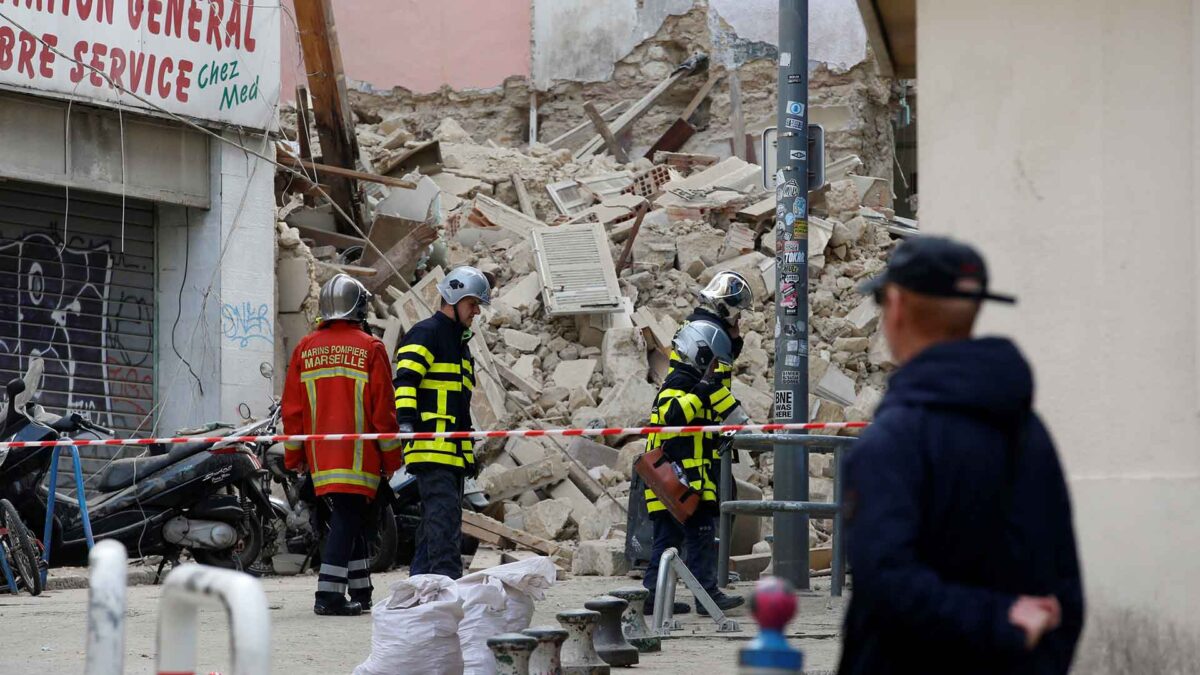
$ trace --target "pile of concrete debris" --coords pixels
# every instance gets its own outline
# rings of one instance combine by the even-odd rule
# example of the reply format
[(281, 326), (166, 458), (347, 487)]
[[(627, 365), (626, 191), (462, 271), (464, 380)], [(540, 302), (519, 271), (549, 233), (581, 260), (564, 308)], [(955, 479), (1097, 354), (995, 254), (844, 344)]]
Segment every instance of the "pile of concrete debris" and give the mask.
[[(605, 154), (535, 145), (526, 152), (475, 142), (453, 119), (445, 119), (430, 139), (418, 141), (393, 120), (358, 127), (359, 140), (375, 173), (400, 177), (416, 185), (413, 190), (372, 186), (365, 196), (375, 220), (365, 239), (338, 233), (335, 214), (295, 196), (282, 208), (279, 235), (279, 349), (282, 359), (309, 328), (317, 285), (340, 270), (360, 277), (377, 295), (370, 322), (392, 350), (406, 329), (437, 307), (436, 282), (453, 266), (469, 263), (496, 275), (499, 285), (471, 343), (479, 375), (473, 404), (476, 428), (624, 427), (645, 424), (659, 383), (667, 372), (671, 337), (696, 302), (696, 291), (719, 270), (734, 269), (748, 278), (760, 305), (742, 316), (745, 346), (736, 368), (734, 391), (754, 421), (770, 420), (774, 341), (775, 252), (775, 197), (762, 187), (762, 168), (739, 159), (666, 152), (621, 165)], [(891, 363), (872, 301), (853, 291), (858, 282), (880, 272), (896, 237), (913, 233), (891, 210), (891, 188), (885, 180), (853, 174), (862, 163), (849, 156), (827, 166), (828, 185), (812, 197), (808, 258), (810, 274), (810, 417), (815, 421), (866, 420), (878, 404)], [(573, 556), (576, 574), (620, 574), (625, 570), (624, 547), (632, 459), (645, 449), (645, 438), (488, 440), (477, 448), (482, 484), (494, 504), (488, 518), (467, 525), (487, 542)], [(735, 464), (740, 498), (771, 497), (771, 457), (765, 455)], [(769, 560), (770, 519), (739, 518), (733, 554)], [(810, 461), (812, 499), (829, 499), (833, 467), (819, 454)], [(818, 548), (828, 540), (829, 523), (814, 521), (809, 543)], [(587, 128), (573, 142), (588, 141)]]

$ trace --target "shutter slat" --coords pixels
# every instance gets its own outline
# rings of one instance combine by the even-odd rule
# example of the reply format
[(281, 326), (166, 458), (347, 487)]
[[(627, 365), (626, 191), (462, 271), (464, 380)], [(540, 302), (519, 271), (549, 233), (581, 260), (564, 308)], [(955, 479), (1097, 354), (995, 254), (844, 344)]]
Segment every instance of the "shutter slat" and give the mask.
[(621, 310), (621, 296), (614, 265), (607, 243), (607, 236), (601, 223), (582, 223), (552, 227), (535, 228), (532, 234), (539, 274), (543, 282), (543, 295), (548, 314), (552, 316), (587, 313), (613, 313)]

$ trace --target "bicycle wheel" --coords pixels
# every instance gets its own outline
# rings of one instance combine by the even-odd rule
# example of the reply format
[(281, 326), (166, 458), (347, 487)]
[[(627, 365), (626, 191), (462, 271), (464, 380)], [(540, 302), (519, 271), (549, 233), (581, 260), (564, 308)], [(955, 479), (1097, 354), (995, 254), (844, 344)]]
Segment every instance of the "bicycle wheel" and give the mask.
[(21, 519), (15, 508), (8, 500), (0, 499), (0, 516), (4, 524), (0, 534), (11, 557), (12, 571), (19, 585), (23, 585), (33, 596), (39, 595), (42, 587), (37, 548), (32, 535)]

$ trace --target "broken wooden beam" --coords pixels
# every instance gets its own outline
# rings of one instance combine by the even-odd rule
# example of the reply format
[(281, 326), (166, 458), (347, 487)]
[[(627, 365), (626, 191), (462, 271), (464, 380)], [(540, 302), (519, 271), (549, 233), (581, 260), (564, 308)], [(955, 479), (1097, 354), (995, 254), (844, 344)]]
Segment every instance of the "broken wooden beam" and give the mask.
[[(610, 127), (613, 135), (618, 137), (631, 129), (634, 124), (658, 104), (682, 78), (707, 68), (708, 56), (699, 52), (677, 67), (665, 80), (655, 87), (618, 118)], [(587, 159), (601, 150), (604, 146), (604, 139), (597, 134), (574, 155), (575, 159)]]
[[(437, 239), (438, 231), (432, 226), (425, 224), (417, 224), (414, 228), (388, 249), (383, 256), (375, 259), (370, 266), (377, 273), (363, 283), (373, 294), (390, 285), (398, 283), (406, 289), (410, 286), (405, 276), (414, 270), (422, 252)], [(396, 270), (401, 275), (395, 275)]]
[(462, 514), (463, 533), (494, 545), (502, 547), (504, 542), (549, 556), (555, 555), (559, 549), (559, 545), (526, 532), (509, 527), (494, 519), (465, 509)]
[(520, 210), (526, 215), (536, 219), (537, 217), (530, 195), (521, 177), (514, 172), (510, 177), (515, 190), (517, 194)]
[[(295, 19), (313, 102), (313, 115), (319, 138), (323, 161), (330, 165), (348, 169), (354, 168), (359, 152), (334, 21), (333, 0), (311, 0), (295, 4)], [(357, 224), (362, 225), (362, 217), (353, 176), (340, 175), (331, 182), (330, 198)], [(353, 229), (347, 224), (338, 222), (339, 229), (348, 234)]]
[(732, 70), (729, 75), (730, 99), (730, 122), (734, 156), (744, 160), (749, 161), (747, 154), (748, 145), (745, 130), (745, 120), (742, 107), (742, 94), (740, 78), (736, 70)]
[(638, 208), (636, 218), (628, 237), (626, 240), (615, 269), (618, 276), (629, 262), (632, 249), (644, 218), (649, 209), (649, 203), (644, 201)]
[(653, 160), (657, 152), (665, 151), (670, 152), (679, 150), (697, 131), (691, 120), (697, 109), (709, 95), (719, 78), (715, 73), (711, 73), (709, 77), (681, 114), (646, 153), (645, 158)]
[(364, 240), (360, 238), (304, 225), (290, 225), (298, 230), (302, 239), (309, 239), (316, 245), (320, 246), (324, 245), (333, 246), (340, 250), (356, 246), (364, 246)]
[(296, 167), (301, 167), (335, 176), (351, 178), (367, 182), (377, 183), (391, 187), (414, 189), (418, 186), (413, 182), (392, 177), (343, 168), (322, 163), (317, 163), (297, 158), (285, 153), (280, 153), (277, 158), (280, 164)]
[[(566, 132), (546, 143), (553, 150), (576, 147), (587, 141), (591, 136), (587, 133), (592, 126), (589, 120), (585, 120)], [(631, 107), (632, 101), (623, 100), (601, 111), (602, 118), (607, 122), (611, 122)]]
[(596, 130), (602, 138), (609, 152), (619, 163), (624, 164), (628, 163), (629, 159), (627, 154), (611, 131), (592, 101), (587, 101), (584, 105), (584, 109)]

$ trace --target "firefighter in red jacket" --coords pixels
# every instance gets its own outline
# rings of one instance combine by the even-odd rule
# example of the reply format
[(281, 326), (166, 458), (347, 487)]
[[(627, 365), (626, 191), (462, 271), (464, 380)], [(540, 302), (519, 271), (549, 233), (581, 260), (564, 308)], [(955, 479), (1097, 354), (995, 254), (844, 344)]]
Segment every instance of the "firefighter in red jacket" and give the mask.
[[(282, 404), (283, 425), (285, 434), (362, 433), (395, 433), (398, 429), (394, 408), (390, 356), (382, 342), (365, 331), (363, 324), (371, 295), (364, 286), (347, 275), (339, 274), (324, 285), (319, 296), (320, 326), (297, 344), (290, 361)], [(314, 610), (317, 615), (357, 615), (370, 606), (372, 589), (363, 528), (382, 480), (399, 469), (403, 463), (399, 441), (347, 440), (285, 443), (285, 462), (288, 469), (310, 472), (316, 494), (327, 502), (332, 515), (329, 534), (323, 551)]]

